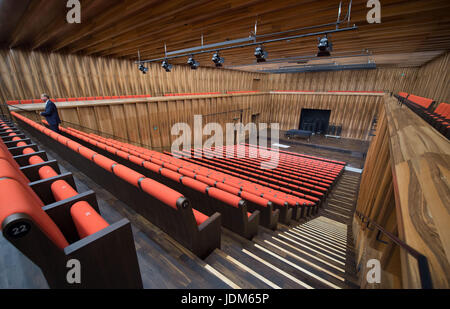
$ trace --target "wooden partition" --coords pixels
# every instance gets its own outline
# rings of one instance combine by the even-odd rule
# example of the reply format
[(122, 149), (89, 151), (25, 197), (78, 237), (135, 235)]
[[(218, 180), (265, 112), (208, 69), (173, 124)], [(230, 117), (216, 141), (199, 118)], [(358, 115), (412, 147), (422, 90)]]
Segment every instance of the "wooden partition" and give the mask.
[(330, 123), (342, 125), (342, 137), (363, 140), (369, 140), (369, 134), (373, 119), (377, 116), (382, 102), (383, 94), (373, 93), (368, 94), (352, 93), (338, 93), (316, 92), (307, 93), (303, 92), (276, 93), (272, 91), (270, 99), (270, 109), (271, 122), (275, 122), (280, 123), (280, 130), (298, 129), (302, 109), (316, 109), (331, 110)]
[[(269, 118), (268, 108), (269, 96), (265, 93), (242, 94), (195, 96), (163, 97), (136, 99), (129, 99), (57, 103), (59, 113), (64, 125), (116, 139), (159, 151), (170, 150), (172, 143), (179, 136), (172, 136), (171, 131), (173, 125), (177, 123), (187, 123), (191, 127), (193, 135), (194, 127), (194, 115), (203, 115), (203, 127), (206, 123), (213, 122), (219, 123), (225, 131), (225, 124), (241, 121), (245, 124), (252, 121), (252, 116), (256, 116), (259, 122), (267, 122)], [(39, 118), (37, 113), (44, 108), (44, 104), (19, 105), (20, 110), (16, 110), (34, 121)], [(209, 137), (205, 135), (203, 140)]]
[[(390, 162), (391, 158), (389, 147), (389, 136), (387, 120), (384, 108), (381, 108), (377, 129), (367, 154), (366, 162), (360, 185), (357, 206), (358, 212), (383, 226), (388, 231), (397, 236), (397, 222), (396, 218), (392, 171)], [(360, 286), (363, 288), (398, 288), (402, 287), (402, 283), (399, 250), (399, 246), (389, 245), (382, 242), (387, 240), (385, 237), (380, 237), (381, 241), (377, 240), (378, 232), (377, 230), (370, 229), (355, 216), (353, 222), (353, 228), (355, 245), (357, 252), (357, 268), (360, 274)], [(367, 261), (374, 258), (380, 260), (382, 271), (381, 285), (377, 285), (369, 284), (365, 279), (365, 275), (368, 271), (367, 266)]]
[[(431, 275), (433, 288), (450, 288), (450, 217), (449, 213), (450, 197), (450, 145), (447, 139), (405, 106), (400, 106), (394, 98), (386, 96), (377, 132), (369, 150), (362, 178), (357, 206), (357, 211), (383, 227), (387, 231), (398, 235), (399, 239), (426, 257)], [(356, 215), (353, 223), (361, 278), (361, 286), (366, 286), (365, 277), (365, 265), (368, 260), (374, 258), (380, 259), (383, 270), (382, 283), (374, 287), (388, 287), (421, 288), (421, 282), (417, 260), (406, 251), (395, 246), (385, 237), (381, 238), (386, 244), (377, 240), (377, 231), (370, 231)], [(401, 274), (393, 270), (401, 269)]]

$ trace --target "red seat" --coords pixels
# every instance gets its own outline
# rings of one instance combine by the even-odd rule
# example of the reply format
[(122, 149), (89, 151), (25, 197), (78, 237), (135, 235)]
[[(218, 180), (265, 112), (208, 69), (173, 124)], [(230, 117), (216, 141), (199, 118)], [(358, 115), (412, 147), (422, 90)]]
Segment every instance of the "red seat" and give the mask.
[(8, 217), (12, 215), (21, 213), (26, 214), (32, 218), (35, 223), (42, 231), (55, 245), (61, 249), (63, 249), (69, 245), (64, 236), (56, 225), (45, 212), (42, 208), (42, 203), (37, 197), (33, 197), (24, 187), (21, 183), (16, 180), (7, 178), (0, 179), (0, 204), (3, 205), (0, 209), (0, 225)]
[(198, 211), (194, 209), (192, 209), (193, 211), (194, 216), (197, 224), (198, 226), (200, 225), (208, 219), (209, 217)]
[(100, 155), (96, 155), (93, 160), (97, 165), (108, 171), (112, 172), (112, 166), (118, 163), (104, 156)]
[(139, 187), (139, 181), (145, 179), (145, 176), (123, 165), (115, 165), (113, 169), (113, 174), (126, 181), (134, 186)]
[(51, 189), (55, 198), (56, 201), (59, 201), (67, 199), (74, 196), (78, 195), (78, 194), (66, 181), (62, 180), (57, 180), (51, 185)]
[(70, 212), (76, 228), (80, 237), (83, 238), (93, 234), (109, 226), (109, 225), (86, 201), (82, 201), (76, 203), (71, 207)]
[(144, 178), (140, 184), (143, 191), (155, 197), (167, 205), (177, 210), (177, 202), (183, 195), (176, 191), (171, 189), (164, 185), (149, 178)]

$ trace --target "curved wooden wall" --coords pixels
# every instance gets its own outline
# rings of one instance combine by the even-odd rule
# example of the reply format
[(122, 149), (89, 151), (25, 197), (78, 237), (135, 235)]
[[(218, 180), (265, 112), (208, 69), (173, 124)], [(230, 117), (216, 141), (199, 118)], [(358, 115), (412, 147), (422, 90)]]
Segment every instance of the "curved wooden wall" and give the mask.
[(180, 65), (174, 66), (172, 72), (168, 73), (161, 68), (160, 63), (149, 65), (149, 72), (145, 75), (140, 72), (133, 61), (120, 59), (59, 54), (55, 53), (29, 52), (17, 50), (0, 50), (0, 99), (3, 103), (8, 100), (39, 99), (41, 93), (48, 93), (54, 98), (149, 94), (157, 97), (167, 93), (224, 92), (229, 91), (260, 90), (266, 89), (264, 74), (252, 73), (212, 68), (199, 68), (193, 71), (187, 66)]

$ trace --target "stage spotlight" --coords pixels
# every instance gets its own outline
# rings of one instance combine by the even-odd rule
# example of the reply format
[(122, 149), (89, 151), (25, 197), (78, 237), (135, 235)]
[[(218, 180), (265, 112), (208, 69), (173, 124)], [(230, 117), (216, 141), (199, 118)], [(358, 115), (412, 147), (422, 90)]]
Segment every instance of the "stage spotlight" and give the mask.
[(318, 47), (319, 51), (317, 55), (319, 57), (328, 56), (332, 55), (330, 53), (331, 50), (332, 52), (332, 45), (327, 36), (325, 36), (321, 38), (319, 36), (318, 40), (319, 42)]
[(254, 54), (257, 59), (257, 62), (264, 62), (266, 61), (265, 57), (266, 58), (268, 54), (267, 51), (264, 50), (263, 46), (260, 46), (256, 48)]
[(187, 63), (191, 68), (192, 70), (196, 70), (198, 68), (199, 64), (196, 60), (195, 62), (195, 60), (192, 56), (188, 59)]
[(172, 64), (169, 64), (167, 60), (164, 60), (162, 63), (162, 68), (164, 68), (166, 72), (171, 72), (172, 66)]
[(221, 58), (218, 52), (217, 52), (213, 54), (212, 60), (215, 64), (216, 67), (222, 67), (222, 63), (223, 64), (225, 60), (222, 56)]
[(142, 64), (139, 65), (139, 70), (144, 74), (146, 74), (147, 73), (149, 69)]

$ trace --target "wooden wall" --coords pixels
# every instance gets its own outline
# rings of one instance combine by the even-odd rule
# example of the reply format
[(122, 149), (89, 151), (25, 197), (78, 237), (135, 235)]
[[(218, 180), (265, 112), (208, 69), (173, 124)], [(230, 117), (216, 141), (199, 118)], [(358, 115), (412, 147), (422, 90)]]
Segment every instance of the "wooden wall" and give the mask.
[[(389, 144), (389, 135), (384, 106), (380, 112), (380, 117), (377, 125), (377, 129), (368, 151), (364, 170), (362, 175), (356, 210), (365, 216), (376, 222), (393, 234), (397, 234), (397, 224), (395, 208), (395, 201), (393, 187), (393, 182)], [(376, 240), (377, 232), (368, 228), (355, 215), (353, 223), (353, 228), (356, 252), (357, 264), (357, 269), (359, 269), (360, 285), (363, 288), (402, 288), (402, 283), (399, 250), (397, 246), (383, 244), (382, 242)], [(382, 271), (380, 284), (369, 284), (366, 279), (367, 267), (367, 262), (371, 259), (379, 259)], [(381, 240), (386, 241), (385, 236)]]
[(391, 92), (408, 91), (415, 82), (418, 68), (381, 68), (373, 70), (339, 71), (331, 72), (316, 72), (283, 74), (272, 74), (268, 75), (269, 84), (273, 90), (301, 90), (324, 91), (384, 91)]
[(54, 98), (147, 94), (158, 96), (168, 93), (223, 92), (227, 91), (262, 90), (266, 88), (264, 74), (243, 72), (212, 68), (200, 68), (192, 71), (188, 66), (181, 65), (175, 66), (169, 74), (161, 68), (159, 63), (150, 65), (149, 72), (145, 75), (139, 71), (133, 61), (120, 59), (59, 54), (54, 53), (29, 52), (17, 50), (0, 50), (0, 101), (23, 99), (39, 99), (41, 93), (48, 93)]
[(288, 94), (272, 93), (270, 107), (270, 121), (280, 123), (280, 130), (298, 129), (299, 125), (302, 108), (331, 110), (330, 123), (342, 125), (342, 137), (345, 138), (368, 140), (369, 136), (370, 127), (374, 118), (378, 114), (378, 110), (384, 96), (376, 95), (333, 94), (326, 93), (312, 94), (297, 93), (293, 94)]
[[(392, 168), (399, 234), (399, 237), (412, 247), (427, 257), (429, 265), (434, 288), (450, 288), (450, 235), (449, 231), (450, 221), (450, 144), (448, 140), (414, 112), (404, 106), (400, 107), (394, 98), (387, 98), (385, 105), (389, 132)], [(407, 288), (414, 288), (418, 286), (419, 277), (416, 260), (402, 249), (401, 253), (403, 282)]]
[(432, 98), (439, 103), (443, 102), (450, 103), (450, 52), (449, 52), (433, 60), (421, 67), (417, 74), (417, 79), (411, 92), (417, 95)]
[[(369, 149), (360, 187), (356, 210), (380, 225), (427, 258), (432, 282), (434, 288), (450, 288), (450, 234), (448, 228), (450, 224), (450, 144), (447, 139), (407, 107), (399, 105), (394, 98), (386, 96), (381, 112), (377, 131)], [(383, 244), (376, 240), (377, 231), (371, 231), (354, 215), (353, 230), (356, 242), (356, 250), (362, 278), (361, 286), (365, 287), (365, 264), (368, 259), (376, 258), (380, 260), (383, 272), (382, 284), (374, 287), (383, 288), (390, 287), (421, 288), (417, 260), (404, 249), (398, 250), (398, 245)]]
[[(91, 133), (99, 134), (109, 138), (113, 138), (147, 148), (161, 151), (170, 149), (172, 143), (178, 136), (171, 136), (172, 126), (176, 123), (188, 123), (194, 134), (194, 115), (203, 115), (203, 126), (210, 122), (217, 122), (223, 127), (225, 139), (225, 123), (234, 123), (236, 119), (240, 119), (242, 113), (242, 122), (246, 124), (251, 121), (253, 115), (259, 114), (258, 122), (267, 122), (269, 97), (266, 93), (256, 94), (243, 94), (204, 96), (176, 97), (164, 97), (144, 99), (113, 101), (97, 101), (97, 103), (57, 103), (60, 116), (64, 126), (70, 126)], [(18, 111), (31, 119), (40, 121), (36, 114), (38, 110), (43, 109), (43, 104), (26, 105), (29, 112)], [(204, 141), (209, 136), (202, 136)]]

